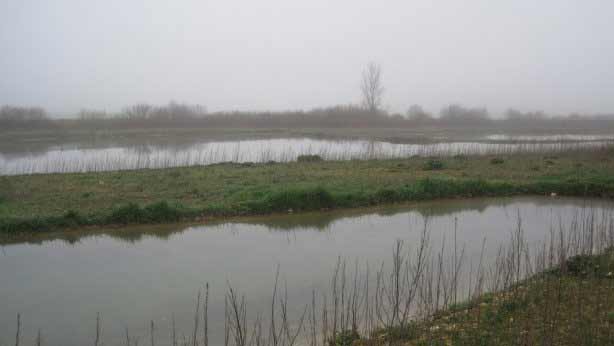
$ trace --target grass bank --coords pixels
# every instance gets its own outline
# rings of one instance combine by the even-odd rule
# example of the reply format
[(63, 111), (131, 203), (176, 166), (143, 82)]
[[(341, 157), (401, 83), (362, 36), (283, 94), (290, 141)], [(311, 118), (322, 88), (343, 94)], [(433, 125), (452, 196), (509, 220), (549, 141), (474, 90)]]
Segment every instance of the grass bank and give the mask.
[(206, 218), (369, 206), (388, 203), (462, 197), (558, 194), (572, 196), (614, 197), (614, 150), (597, 150), (579, 152), (559, 153), (554, 156), (539, 154), (521, 154), (495, 157), (489, 156), (438, 158), (417, 158), (389, 160), (341, 161), (317, 161), (257, 164), (219, 164), (211, 166), (113, 172), (8, 176), (0, 176), (0, 233), (41, 231), (95, 225), (158, 223)]
[[(609, 249), (604, 253), (596, 255), (576, 255), (566, 260), (562, 265), (535, 275), (503, 291), (494, 293), (485, 293), (473, 300), (453, 305), (438, 312), (425, 321), (415, 321), (404, 326), (377, 330), (367, 337), (361, 337), (356, 334), (341, 335), (335, 345), (526, 345), (611, 345), (614, 336), (614, 249)], [(354, 339), (349, 343), (342, 337)]]

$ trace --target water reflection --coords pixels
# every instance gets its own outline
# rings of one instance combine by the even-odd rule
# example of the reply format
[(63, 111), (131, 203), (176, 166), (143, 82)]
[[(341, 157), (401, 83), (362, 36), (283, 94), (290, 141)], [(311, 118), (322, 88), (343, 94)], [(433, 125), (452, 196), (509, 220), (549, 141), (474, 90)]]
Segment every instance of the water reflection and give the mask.
[(280, 215), (236, 218), (230, 221), (224, 220), (212, 220), (204, 225), (190, 224), (143, 225), (119, 228), (97, 228), (56, 232), (47, 232), (36, 234), (0, 235), (0, 245), (22, 244), (43, 245), (47, 242), (58, 240), (74, 245), (85, 239), (93, 237), (107, 237), (120, 241), (135, 244), (149, 238), (167, 240), (174, 235), (193, 230), (214, 227), (224, 227), (229, 230), (238, 225), (247, 226), (261, 226), (272, 232), (279, 231), (289, 231), (316, 230), (322, 232), (329, 231), (334, 228), (334, 224), (346, 220), (363, 220), (373, 216), (383, 217), (407, 214), (409, 210), (418, 217), (423, 218), (443, 217), (466, 212), (484, 213), (487, 208), (497, 208), (506, 212), (515, 212), (509, 208), (519, 203), (538, 207), (542, 206), (561, 207), (568, 206), (601, 207), (610, 205), (610, 201), (575, 198), (553, 198), (518, 197), (514, 198), (484, 198), (453, 200), (444, 200), (360, 209), (292, 214), (284, 214)]

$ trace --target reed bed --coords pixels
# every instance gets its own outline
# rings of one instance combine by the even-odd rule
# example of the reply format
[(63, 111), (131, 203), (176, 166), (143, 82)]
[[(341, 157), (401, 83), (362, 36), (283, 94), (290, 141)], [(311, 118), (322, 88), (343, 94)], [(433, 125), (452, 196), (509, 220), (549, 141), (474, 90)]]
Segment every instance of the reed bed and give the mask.
[(612, 141), (515, 142), (504, 143), (486, 142), (463, 142), (420, 144), (396, 144), (385, 142), (363, 141), (340, 141), (301, 139), (270, 139), (230, 142), (218, 142), (202, 143), (183, 150), (176, 150), (151, 146), (124, 148), (51, 150), (42, 155), (27, 155), (15, 158), (4, 158), (0, 154), (0, 175), (13, 175), (47, 173), (93, 172), (197, 166), (228, 162), (243, 163), (287, 162), (296, 161), (298, 157), (306, 155), (316, 155), (326, 160), (338, 161), (349, 160), (392, 159), (416, 157), (443, 157), (475, 155), (507, 155), (527, 153), (557, 153), (569, 151), (594, 150), (601, 150), (611, 147)]
[[(449, 232), (449, 239), (437, 244), (431, 243), (428, 220), (424, 223), (419, 242), (407, 244), (399, 240), (392, 246), (390, 260), (379, 264), (366, 264), (339, 258), (333, 266), (329, 289), (312, 292), (310, 302), (304, 306), (292, 306), (278, 269), (273, 281), (269, 308), (264, 311), (252, 311), (247, 297), (241, 293), (241, 289), (228, 283), (224, 298), (224, 315), (212, 317), (223, 321), (223, 332), (220, 340), (209, 340), (209, 284), (205, 285), (196, 297), (192, 327), (178, 330), (173, 317), (164, 338), (160, 338), (159, 327), (151, 320), (148, 334), (135, 336), (127, 328), (123, 344), (128, 346), (146, 343), (152, 345), (257, 345), (289, 346), (294, 345), (324, 346), (367, 345), (441, 344), (473, 345), (480, 344), (521, 344), (577, 345), (607, 345), (612, 336), (610, 308), (614, 308), (612, 293), (614, 257), (614, 215), (609, 211), (596, 211), (589, 208), (575, 214), (568, 224), (552, 222), (547, 238), (537, 243), (528, 243), (525, 238), (521, 214), (517, 218), (517, 227), (509, 233), (509, 241), (495, 249), (487, 248), (485, 239), (478, 260), (470, 260), (457, 236), (456, 227)], [(96, 346), (103, 344), (102, 319), (98, 314), (91, 342)], [(17, 316), (15, 346), (24, 344), (21, 316)], [(38, 332), (33, 340), (36, 345), (44, 345), (44, 333)], [(531, 305), (540, 308), (529, 315), (519, 308)], [(570, 302), (562, 298), (571, 292), (577, 301)], [(497, 307), (499, 315), (493, 315), (493, 307)], [(577, 302), (584, 302), (584, 306), (576, 307)], [(495, 256), (487, 255), (494, 250)]]

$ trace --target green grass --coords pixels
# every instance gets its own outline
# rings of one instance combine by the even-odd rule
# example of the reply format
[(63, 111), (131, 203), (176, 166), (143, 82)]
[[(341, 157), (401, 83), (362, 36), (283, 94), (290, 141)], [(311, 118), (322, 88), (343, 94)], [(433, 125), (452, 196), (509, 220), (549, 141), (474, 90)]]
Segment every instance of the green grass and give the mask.
[(500, 164), (491, 164), (493, 157), (438, 158), (441, 166), (433, 171), (423, 169), (434, 159), (416, 158), (400, 160), (331, 161), (249, 164), (223, 164), (201, 167), (91, 173), (25, 175), (0, 177), (0, 232), (37, 231), (92, 225), (171, 222), (206, 217), (217, 217), (369, 206), (381, 204), (455, 197), (502, 196), (529, 194), (610, 197), (614, 196), (614, 151), (602, 151), (560, 154), (554, 157), (531, 154), (505, 156)]

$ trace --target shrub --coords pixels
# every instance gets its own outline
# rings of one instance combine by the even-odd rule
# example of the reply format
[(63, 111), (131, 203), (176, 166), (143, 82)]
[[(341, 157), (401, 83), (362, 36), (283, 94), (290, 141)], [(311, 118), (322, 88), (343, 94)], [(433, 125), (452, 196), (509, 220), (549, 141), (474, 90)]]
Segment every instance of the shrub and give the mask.
[(299, 155), (297, 159), (297, 162), (318, 162), (323, 161), (323, 158), (321, 156), (317, 155)]
[(435, 159), (430, 159), (425, 163), (424, 170), (439, 170), (444, 169), (444, 164), (442, 161)]

